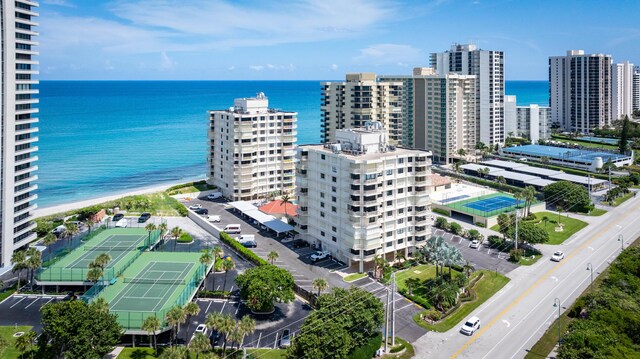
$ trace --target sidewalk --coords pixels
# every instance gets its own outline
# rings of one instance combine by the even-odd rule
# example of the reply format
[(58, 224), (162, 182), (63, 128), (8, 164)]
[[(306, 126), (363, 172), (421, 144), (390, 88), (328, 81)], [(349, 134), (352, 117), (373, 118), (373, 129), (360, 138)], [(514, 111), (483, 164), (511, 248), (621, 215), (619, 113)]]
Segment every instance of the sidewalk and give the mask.
[(104, 359), (113, 359), (117, 358), (122, 351), (123, 351), (124, 347), (116, 347), (112, 352), (106, 355), (105, 355)]

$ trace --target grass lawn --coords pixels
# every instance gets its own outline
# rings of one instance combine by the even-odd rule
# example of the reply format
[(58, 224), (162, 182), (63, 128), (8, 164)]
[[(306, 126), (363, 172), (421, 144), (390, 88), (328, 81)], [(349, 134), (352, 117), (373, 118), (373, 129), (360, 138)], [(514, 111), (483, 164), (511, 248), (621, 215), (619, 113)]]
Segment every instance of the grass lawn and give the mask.
[[(420, 265), (400, 272), (396, 272), (396, 283), (398, 287), (398, 290), (402, 289), (406, 290), (406, 280), (410, 278), (415, 278), (424, 281), (431, 278), (435, 278), (435, 266), (431, 265)], [(414, 294), (420, 295), (419, 290), (413, 290)]]
[(584, 147), (602, 149), (602, 148), (612, 150), (617, 150), (618, 146), (601, 143), (598, 143), (583, 141), (575, 139), (568, 139), (567, 137), (559, 136), (552, 136), (553, 138), (563, 142), (577, 144)]
[(414, 357), (415, 351), (412, 345), (406, 341), (400, 338), (396, 337), (395, 340), (396, 345), (395, 347), (400, 349), (404, 348), (404, 352), (396, 354), (392, 353), (383, 355), (382, 358), (386, 358), (391, 359), (391, 358), (400, 359), (409, 359)]
[(355, 273), (346, 276), (342, 279), (346, 282), (352, 282), (363, 278), (367, 276), (367, 273)]
[(7, 359), (12, 359), (20, 357), (20, 352), (14, 347), (15, 339), (13, 336), (13, 334), (20, 331), (25, 332), (29, 331), (32, 328), (29, 326), (18, 326), (17, 329), (13, 326), (2, 326), (0, 329), (0, 337), (4, 339), (8, 342), (9, 346), (3, 350), (5, 351), (0, 350), (0, 358)]
[[(153, 349), (146, 347), (139, 347), (135, 348), (124, 348), (117, 358), (118, 359), (151, 359), (155, 358)], [(247, 349), (247, 354), (253, 354), (254, 357), (264, 359), (284, 359), (286, 351), (281, 349)], [(228, 358), (242, 358), (242, 352), (234, 348), (233, 350), (227, 348), (227, 353), (230, 354), (234, 352), (233, 356), (229, 355)], [(189, 352), (189, 359), (195, 359), (196, 357), (195, 353)], [(158, 352), (161, 353), (162, 349), (161, 347)], [(221, 349), (217, 351), (221, 355)], [(248, 358), (252, 358), (249, 355)]]
[[(586, 222), (573, 218), (567, 217), (566, 214), (561, 215), (560, 221), (563, 225), (563, 232), (556, 232), (555, 228), (558, 222), (558, 215), (550, 212), (536, 212), (536, 220), (534, 220), (536, 226), (545, 229), (549, 234), (549, 240), (547, 244), (557, 245), (562, 243), (571, 236), (588, 225)], [(493, 225), (490, 229), (495, 231), (499, 231), (499, 225)], [(542, 222), (542, 218), (546, 216), (549, 220), (546, 224)]]
[(0, 302), (1, 302), (7, 298), (15, 292), (16, 290), (17, 282), (16, 284), (9, 288), (6, 288), (5, 291), (1, 292), (0, 293)]
[(138, 347), (136, 348), (124, 348), (118, 356), (117, 359), (133, 359), (131, 358), (140, 359), (155, 358), (154, 353), (154, 349), (146, 347)]
[(216, 188), (216, 186), (212, 186), (207, 184), (205, 180), (200, 181), (187, 183), (171, 187), (166, 190), (167, 194), (172, 195), (187, 193), (192, 193), (205, 191), (212, 190)]
[(522, 257), (518, 263), (518, 264), (528, 266), (528, 265), (532, 265), (538, 261), (542, 256), (542, 254), (536, 254), (532, 256), (530, 256)]
[(615, 207), (623, 203), (634, 196), (634, 192), (631, 192), (617, 198), (612, 202), (614, 203), (608, 202), (602, 202), (612, 206), (614, 206)]
[(476, 295), (476, 299), (472, 301), (464, 303), (456, 310), (438, 323), (432, 324), (420, 319), (420, 313), (417, 313), (413, 318), (416, 323), (425, 329), (438, 332), (445, 332), (452, 328), (479, 306), (492, 296), (509, 282), (509, 278), (491, 271), (482, 270), (473, 274), (481, 272), (484, 273), (482, 277), (475, 286)]
[(282, 349), (247, 349), (248, 359), (252, 354), (252, 357), (264, 359), (282, 359), (286, 358), (286, 350)]
[(591, 210), (588, 215), (591, 216), (599, 216), (603, 215), (608, 212), (607, 211), (603, 209), (595, 208)]

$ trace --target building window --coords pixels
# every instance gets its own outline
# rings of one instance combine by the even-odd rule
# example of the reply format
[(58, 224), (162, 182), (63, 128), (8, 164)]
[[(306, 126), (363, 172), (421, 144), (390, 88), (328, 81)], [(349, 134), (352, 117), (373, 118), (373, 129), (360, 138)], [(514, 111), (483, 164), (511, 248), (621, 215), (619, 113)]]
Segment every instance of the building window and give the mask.
[(337, 242), (337, 238), (334, 236), (332, 236), (332, 240), (333, 242)]
[(322, 198), (324, 198), (324, 194), (322, 191), (320, 194), (321, 199)]
[(321, 173), (320, 176), (321, 179), (325, 179), (325, 174), (323, 173)]
[(323, 238), (325, 236), (325, 232), (323, 231), (320, 232), (320, 233)]
[(333, 226), (332, 225), (332, 230), (333, 232), (337, 232), (337, 227)]
[(370, 217), (369, 219), (369, 223), (374, 223), (376, 222), (376, 218), (374, 217)]
[(393, 171), (394, 170), (390, 169), (386, 171), (386, 175), (390, 176), (393, 175)]
[(325, 216), (324, 212), (322, 211), (321, 210), (320, 215), (323, 219)]
[(387, 242), (386, 245), (386, 247), (391, 247), (392, 246), (392, 242)]
[(399, 239), (398, 242), (398, 244), (402, 244), (404, 241), (404, 239)]
[(325, 154), (321, 154), (321, 159), (324, 160), (325, 160)]
[(393, 236), (393, 232), (391, 231), (387, 232), (386, 231), (386, 236), (389, 237)]
[(336, 166), (332, 166), (332, 171), (333, 173), (337, 173), (337, 167)]
[(337, 181), (337, 179), (334, 175), (332, 178), (332, 182), (336, 183)]
[(335, 192), (333, 193), (337, 192), (337, 187), (333, 186), (332, 187), (332, 192)]
[(332, 208), (332, 212), (335, 212), (333, 213), (337, 212), (337, 208), (334, 206), (330, 207)]
[(334, 196), (332, 196), (332, 202), (337, 202), (337, 198)]
[(324, 206), (324, 202), (320, 202), (321, 209), (322, 208), (324, 208), (325, 204)]

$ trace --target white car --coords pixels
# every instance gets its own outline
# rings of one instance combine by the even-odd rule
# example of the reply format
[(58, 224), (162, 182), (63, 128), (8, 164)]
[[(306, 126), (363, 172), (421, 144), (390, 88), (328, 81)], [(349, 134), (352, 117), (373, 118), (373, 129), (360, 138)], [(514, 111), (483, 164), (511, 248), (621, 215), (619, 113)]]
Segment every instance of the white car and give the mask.
[(205, 324), (199, 324), (196, 329), (194, 333), (193, 337), (199, 333), (204, 335), (205, 336), (207, 335), (208, 331), (208, 329)]
[(462, 333), (469, 336), (473, 335), (476, 331), (480, 329), (480, 319), (476, 316), (472, 316), (474, 317), (469, 318), (461, 328), (460, 331)]
[(189, 209), (194, 210), (201, 209), (202, 207), (202, 205), (200, 204), (194, 204), (189, 206)]
[(220, 192), (216, 192), (209, 194), (207, 197), (207, 199), (212, 200), (219, 199), (217, 198), (222, 198), (222, 193)]
[(310, 258), (312, 262), (314, 262), (327, 258), (331, 256), (329, 251), (317, 251), (317, 252), (311, 255)]
[(221, 217), (218, 215), (209, 215), (208, 217), (208, 221), (211, 222), (219, 222), (221, 221)]
[(552, 255), (551, 260), (554, 261), (558, 262), (565, 258), (565, 254), (564, 253), (560, 251), (557, 251)]
[(480, 244), (481, 243), (477, 240), (473, 240), (470, 244), (469, 247), (472, 248), (479, 248)]

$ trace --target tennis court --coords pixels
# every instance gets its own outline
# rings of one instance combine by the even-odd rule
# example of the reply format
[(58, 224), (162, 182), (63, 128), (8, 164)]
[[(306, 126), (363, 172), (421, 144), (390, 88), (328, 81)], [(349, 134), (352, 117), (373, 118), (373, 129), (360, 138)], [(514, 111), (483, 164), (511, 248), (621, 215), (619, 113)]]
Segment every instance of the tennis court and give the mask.
[(152, 232), (151, 236), (144, 228), (116, 228), (105, 230), (73, 250), (49, 267), (41, 270), (37, 275), (38, 282), (85, 282), (90, 263), (100, 255), (106, 253), (112, 258), (104, 268), (103, 279), (110, 280), (114, 278), (126, 268), (147, 247), (150, 236), (153, 243), (159, 236), (159, 231)]
[(182, 306), (192, 298), (200, 284), (207, 270), (206, 266), (199, 263), (200, 253), (164, 252), (144, 252), (122, 274), (114, 284), (103, 289), (97, 296), (104, 298), (109, 304), (111, 312), (118, 315), (118, 321), (125, 328), (136, 330), (141, 330), (142, 322), (149, 316), (155, 316), (163, 322), (169, 309), (177, 305)]
[(447, 204), (446, 206), (457, 211), (470, 214), (477, 215), (484, 217), (490, 217), (495, 216), (501, 213), (513, 211), (516, 207), (523, 208), (525, 202), (522, 200), (518, 201), (511, 195), (504, 193), (494, 193), (489, 195), (469, 199)]
[(501, 150), (506, 154), (539, 157), (547, 157), (551, 159), (564, 161), (579, 162), (590, 164), (596, 157), (600, 157), (605, 161), (609, 160), (614, 161), (622, 160), (628, 158), (628, 156), (616, 153), (599, 150), (597, 150), (566, 148), (551, 146), (532, 144), (531, 145), (527, 145), (505, 148)]

